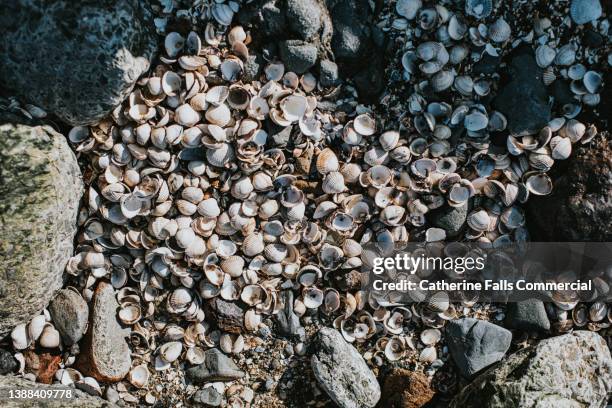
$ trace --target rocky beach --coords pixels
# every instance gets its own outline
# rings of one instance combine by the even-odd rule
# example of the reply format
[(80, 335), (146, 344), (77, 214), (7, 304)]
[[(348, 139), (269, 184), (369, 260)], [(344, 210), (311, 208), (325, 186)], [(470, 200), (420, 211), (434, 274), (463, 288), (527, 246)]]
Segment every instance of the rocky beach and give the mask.
[[(612, 141), (610, 137), (612, 64), (609, 0), (149, 0), (17, 0), (0, 3), (0, 405), (10, 407), (197, 407), (484, 408), (605, 407), (612, 403)], [(411, 293), (408, 300), (394, 292), (372, 291), (372, 259), (419, 245), (415, 254), (489, 259), (483, 274), (504, 272), (503, 249), (521, 252), (532, 243), (585, 243), (579, 269), (590, 283), (588, 292), (562, 290), (501, 302), (482, 293)], [(520, 273), (550, 282), (568, 282), (576, 271), (560, 266), (569, 255), (557, 249), (552, 273), (530, 258)], [(390, 268), (393, 278), (421, 282), (439, 273), (452, 280), (468, 276), (442, 267), (409, 273)]]

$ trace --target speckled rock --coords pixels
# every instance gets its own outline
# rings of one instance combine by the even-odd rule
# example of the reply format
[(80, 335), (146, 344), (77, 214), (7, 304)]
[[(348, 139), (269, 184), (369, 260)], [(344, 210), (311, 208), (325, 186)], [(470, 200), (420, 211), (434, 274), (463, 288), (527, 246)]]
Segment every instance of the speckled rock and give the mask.
[(10, 351), (4, 349), (0, 349), (0, 375), (5, 375), (16, 371), (19, 365), (17, 361), (13, 355)]
[(119, 306), (115, 297), (114, 290), (110, 283), (101, 281), (96, 288), (94, 295), (88, 331), (81, 345), (82, 352), (78, 355), (77, 366), (84, 375), (93, 377), (100, 381), (109, 382), (115, 382), (121, 380), (128, 372), (131, 366), (131, 359), (130, 350), (126, 341), (124, 332), (117, 319), (117, 310)]
[(381, 396), (381, 390), (376, 378), (359, 352), (351, 345), (346, 342), (337, 330), (329, 328), (321, 328), (316, 337), (314, 346), (315, 348), (311, 363), (314, 375), (322, 389), (329, 395), (332, 400), (342, 408), (356, 408), (375, 407)]
[[(73, 394), (73, 399), (47, 399), (13, 400), (3, 399), (2, 404), (2, 408), (117, 408), (117, 405), (101, 398), (90, 395), (78, 389), (70, 388)], [(34, 388), (42, 390), (68, 389), (67, 387), (56, 385), (49, 385), (37, 383), (21, 378), (13, 376), (0, 376), (0, 387), (4, 388), (21, 389), (30, 389)]]
[(434, 396), (434, 391), (431, 387), (430, 381), (426, 375), (420, 372), (396, 368), (387, 374), (384, 380), (382, 391), (381, 407), (390, 408), (420, 408), (426, 405)]
[(288, 71), (292, 71), (298, 74), (302, 74), (315, 65), (318, 51), (316, 46), (310, 43), (298, 40), (290, 40), (280, 43), (280, 55)]
[(214, 348), (205, 351), (204, 359), (204, 363), (194, 367), (189, 368), (186, 372), (187, 377), (196, 383), (212, 382), (219, 381), (232, 381), (244, 377), (245, 373), (239, 369), (232, 359), (227, 356), (218, 349)]
[(445, 329), (448, 346), (451, 355), (456, 364), (459, 371), (463, 376), (468, 378), (473, 376), (478, 372), (502, 359), (510, 346), (512, 337), (512, 333), (508, 330), (487, 321), (470, 318), (464, 318), (451, 321), (447, 324)]
[(321, 19), (322, 10), (318, 0), (287, 0), (286, 7), (286, 15), (291, 29), (304, 40), (308, 40), (317, 34), (321, 27)]
[(61, 288), (64, 267), (72, 254), (78, 208), (83, 189), (80, 171), (75, 157), (64, 137), (49, 127), (6, 124), (0, 126), (0, 272), (0, 336), (4, 336), (18, 323), (27, 321), (47, 305), (56, 290)]
[(87, 329), (89, 314), (89, 308), (87, 304), (80, 294), (73, 290), (63, 288), (49, 304), (49, 309), (55, 328), (59, 331), (63, 341), (67, 345), (71, 345), (77, 343), (83, 336)]
[(459, 234), (466, 221), (468, 210), (468, 204), (465, 204), (459, 207), (445, 206), (439, 209), (434, 210), (428, 213), (427, 217), (432, 226), (444, 229), (451, 238)]
[(73, 125), (95, 123), (104, 117), (128, 95), (136, 81), (149, 67), (149, 62), (156, 48), (156, 40), (152, 18), (147, 2), (143, 0), (113, 1), (109, 0), (63, 1), (52, 1), (36, 2), (20, 0), (16, 4), (3, 7), (0, 11), (11, 14), (16, 24), (6, 27), (0, 47), (0, 82), (19, 96), (41, 107)]
[(570, 334), (543, 340), (536, 346), (524, 349), (510, 356), (499, 365), (487, 371), (478, 377), (459, 394), (451, 403), (450, 408), (515, 408), (606, 407), (606, 402), (612, 395), (612, 359), (605, 341), (597, 332), (577, 331)]
[(339, 82), (339, 75), (338, 68), (337, 64), (332, 61), (328, 60), (321, 60), (319, 64), (319, 83), (324, 87), (336, 86)]
[(234, 302), (228, 302), (218, 297), (212, 299), (206, 303), (206, 315), (211, 318), (212, 321), (216, 323), (219, 328), (227, 332), (239, 334), (244, 330), (244, 310), (239, 305)]
[(543, 302), (535, 299), (531, 299), (525, 301), (509, 303), (506, 314), (506, 327), (527, 331), (548, 331), (550, 328), (550, 323)]

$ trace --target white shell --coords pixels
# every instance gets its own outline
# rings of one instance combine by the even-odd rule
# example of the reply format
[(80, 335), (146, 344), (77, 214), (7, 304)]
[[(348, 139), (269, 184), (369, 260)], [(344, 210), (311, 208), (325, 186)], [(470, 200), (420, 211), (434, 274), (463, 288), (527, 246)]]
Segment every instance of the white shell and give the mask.
[(146, 364), (141, 364), (131, 369), (128, 375), (128, 381), (133, 385), (138, 388), (142, 388), (142, 387), (146, 386), (149, 380), (150, 374)]

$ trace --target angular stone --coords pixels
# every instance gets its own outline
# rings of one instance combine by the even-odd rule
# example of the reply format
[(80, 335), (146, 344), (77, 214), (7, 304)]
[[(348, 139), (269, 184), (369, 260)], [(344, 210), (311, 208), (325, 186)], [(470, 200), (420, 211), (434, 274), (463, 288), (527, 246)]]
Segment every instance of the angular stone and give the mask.
[(290, 290), (286, 290), (282, 292), (283, 308), (276, 316), (278, 322), (278, 326), (282, 335), (291, 337), (294, 336), (298, 336), (305, 331), (301, 325), (301, 324), (298, 316), (294, 313), (293, 308), (294, 303), (293, 298), (293, 292)]
[(281, 43), (280, 46), (280, 54), (281, 58), (285, 64), (287, 71), (291, 71), (301, 75), (316, 64), (318, 50), (316, 46), (307, 42), (296, 40), (289, 40)]
[(469, 318), (463, 318), (449, 322), (446, 327), (446, 337), (451, 355), (462, 375), (469, 378), (481, 370), (497, 362), (503, 358), (510, 346), (512, 337), (512, 333), (506, 329), (486, 321)]
[(245, 373), (239, 369), (232, 359), (228, 357), (219, 350), (215, 348), (205, 351), (204, 359), (204, 363), (194, 367), (189, 368), (186, 372), (187, 377), (196, 383), (200, 383), (220, 381), (232, 381), (244, 377)]
[(107, 282), (101, 281), (95, 290), (88, 331), (81, 346), (82, 351), (78, 357), (76, 365), (84, 375), (95, 377), (98, 381), (111, 382), (120, 381), (128, 372), (131, 366), (131, 359), (130, 350), (124, 336), (124, 332), (117, 319), (117, 310), (119, 306), (116, 299), (113, 287)]
[(548, 331), (550, 328), (550, 323), (543, 302), (535, 299), (510, 303), (507, 308), (506, 327), (527, 331)]
[[(2, 408), (22, 408), (26, 407), (37, 408), (118, 408), (117, 405), (101, 398), (90, 395), (78, 389), (70, 388), (73, 396), (71, 399), (39, 399), (27, 401), (27, 400), (10, 399), (6, 398), (2, 401)], [(66, 390), (67, 387), (55, 384), (51, 385), (35, 383), (26, 379), (8, 375), (9, 376), (0, 376), (0, 386), (4, 389), (29, 389), (52, 390)]]
[(209, 301), (206, 305), (207, 316), (211, 317), (218, 327), (224, 331), (237, 334), (242, 332), (244, 329), (244, 310), (234, 302), (228, 302), (218, 297)]
[(326, 392), (335, 403), (342, 408), (354, 408), (375, 407), (381, 396), (381, 390), (376, 378), (361, 355), (352, 345), (348, 344), (337, 330), (324, 327), (318, 332), (314, 344), (315, 350), (311, 360), (314, 375), (322, 389)]
[(157, 39), (148, 2), (141, 0), (112, 1), (106, 0), (80, 2), (64, 1), (33, 2), (20, 0), (18, 7), (2, 6), (0, 13), (6, 13), (11, 16), (14, 23), (6, 27), (0, 47), (0, 77), (3, 85), (24, 99), (40, 107), (73, 125), (92, 124), (103, 118), (127, 97), (139, 77), (148, 70), (150, 61), (156, 48)]
[(536, 63), (533, 51), (529, 48), (520, 47), (511, 54), (511, 60), (509, 66), (509, 73), (511, 80), (501, 89), (493, 103), (495, 108), (506, 116), (508, 123), (507, 130), (514, 135), (524, 135), (536, 133), (551, 120), (551, 109), (546, 88), (542, 80), (543, 71)]
[(56, 290), (62, 287), (64, 268), (73, 251), (73, 240), (77, 230), (76, 222), (79, 203), (83, 189), (83, 185), (77, 161), (63, 136), (48, 127), (6, 124), (0, 127), (0, 337), (5, 336), (16, 324), (28, 321), (46, 306)]
[(55, 328), (59, 331), (63, 341), (67, 345), (71, 345), (77, 343), (83, 336), (87, 329), (89, 314), (89, 308), (86, 302), (78, 292), (68, 289), (62, 289), (56, 296), (49, 305), (49, 309)]
[(553, 408), (604, 407), (612, 394), (612, 360), (609, 349), (604, 339), (595, 332), (576, 331), (572, 333), (547, 339), (532, 347), (521, 350), (511, 355), (500, 364), (479, 376), (458, 395), (450, 404), (450, 408)]

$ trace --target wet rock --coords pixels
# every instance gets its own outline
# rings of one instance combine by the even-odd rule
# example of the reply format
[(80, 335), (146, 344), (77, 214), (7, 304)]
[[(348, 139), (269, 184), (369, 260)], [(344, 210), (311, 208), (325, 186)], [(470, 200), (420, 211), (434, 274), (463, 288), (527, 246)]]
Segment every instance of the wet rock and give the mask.
[(507, 310), (506, 325), (507, 327), (526, 331), (548, 331), (550, 328), (550, 323), (543, 302), (535, 299), (523, 301), (509, 304)]
[(13, 353), (9, 351), (4, 349), (0, 349), (0, 375), (5, 375), (16, 371), (19, 366), (17, 360), (13, 357)]
[(507, 128), (510, 133), (516, 135), (536, 134), (551, 118), (551, 108), (549, 104), (547, 91), (542, 79), (543, 71), (536, 63), (532, 49), (520, 47), (512, 53), (509, 68), (510, 81), (502, 88), (493, 103), (494, 107), (508, 118)]
[(486, 321), (469, 318), (464, 318), (452, 321), (446, 326), (446, 336), (450, 353), (461, 374), (465, 377), (469, 378), (481, 370), (502, 359), (510, 346), (512, 336), (511, 332), (501, 327)]
[(314, 375), (322, 389), (326, 391), (332, 400), (342, 408), (353, 408), (374, 407), (377, 403), (381, 396), (380, 387), (374, 375), (359, 352), (351, 345), (346, 342), (338, 331), (330, 328), (322, 328), (318, 333), (314, 343), (315, 350), (311, 362)]
[(292, 71), (298, 74), (302, 74), (316, 64), (318, 51), (316, 46), (307, 42), (296, 40), (290, 40), (280, 43), (280, 54), (281, 58), (285, 64), (287, 71)]
[(433, 397), (435, 393), (431, 387), (429, 379), (423, 373), (410, 371), (405, 369), (395, 368), (385, 377), (382, 389), (382, 396), (380, 406), (391, 408), (420, 408), (426, 405)]
[(204, 363), (188, 369), (186, 372), (187, 377), (196, 383), (212, 382), (217, 381), (232, 381), (244, 377), (245, 373), (239, 369), (232, 359), (228, 357), (219, 350), (215, 348), (205, 351)]
[(453, 237), (457, 236), (463, 227), (466, 221), (468, 210), (468, 205), (467, 203), (460, 207), (445, 206), (428, 213), (428, 219), (432, 226), (444, 229), (449, 237)]
[(339, 77), (338, 68), (337, 64), (332, 61), (328, 60), (321, 60), (319, 64), (319, 83), (324, 87), (329, 87), (337, 85), (339, 82)]
[(98, 284), (94, 294), (93, 302), (88, 331), (84, 339), (77, 362), (77, 366), (84, 375), (94, 377), (99, 381), (110, 382), (120, 381), (129, 371), (131, 364), (130, 350), (124, 336), (124, 332), (117, 319), (117, 310), (119, 306), (115, 297), (114, 288), (108, 283), (103, 281)]
[(83, 336), (87, 329), (89, 313), (89, 309), (87, 304), (80, 294), (70, 289), (62, 289), (51, 302), (49, 306), (49, 310), (55, 327), (60, 333), (64, 344), (69, 345), (77, 343)]
[[(22, 400), (12, 400), (7, 398), (2, 401), (2, 408), (22, 408), (26, 407), (47, 408), (117, 408), (117, 405), (98, 397), (92, 396), (78, 389), (72, 389), (73, 398), (69, 400), (65, 399), (37, 399), (30, 402)], [(10, 376), (0, 376), (0, 387), (6, 389), (26, 389), (55, 390), (66, 389), (66, 387), (55, 384), (49, 385), (37, 383), (22, 378)]]
[(317, 34), (321, 28), (321, 15), (322, 11), (318, 1), (316, 0), (287, 0), (286, 7), (286, 15), (290, 28), (301, 38), (305, 40), (309, 40)]
[(244, 310), (239, 305), (234, 302), (228, 302), (220, 298), (215, 298), (207, 303), (207, 316), (212, 318), (219, 328), (227, 332), (236, 334), (241, 333), (244, 329)]
[(284, 290), (282, 294), (284, 308), (275, 316), (277, 316), (278, 326), (282, 335), (287, 336), (298, 336), (305, 331), (304, 330), (300, 323), (299, 317), (294, 313), (293, 308), (294, 301), (293, 300), (293, 292), (290, 290)]
[(195, 393), (193, 399), (195, 404), (199, 404), (206, 407), (215, 407), (220, 406), (223, 400), (222, 396), (216, 389), (211, 386), (200, 389)]
[(499, 365), (487, 371), (478, 377), (459, 394), (451, 403), (450, 408), (479, 408), (483, 407), (500, 408), (555, 407), (603, 407), (612, 393), (612, 359), (605, 341), (597, 332), (577, 331), (570, 334), (543, 340), (535, 346), (521, 350), (511, 355)]
[(68, 1), (30, 2), (21, 1), (22, 7), (11, 10), (14, 24), (6, 28), (0, 51), (0, 77), (3, 85), (21, 97), (56, 115), (70, 124), (91, 124), (100, 120), (125, 99), (140, 75), (147, 71), (157, 42), (148, 2), (137, 0), (116, 1), (101, 0), (75, 3)]
[(612, 231), (610, 227), (612, 218), (612, 144), (608, 131), (597, 136), (589, 145), (579, 146), (568, 161), (568, 167), (554, 181), (553, 193), (547, 196), (531, 197), (527, 206), (527, 223), (530, 227), (530, 232), (534, 240), (578, 242), (591, 241), (607, 242), (612, 241)]
[(73, 251), (73, 241), (76, 231), (76, 221), (79, 203), (83, 189), (80, 171), (75, 157), (62, 135), (47, 127), (7, 124), (0, 126), (0, 216), (0, 304), (0, 336), (4, 336), (17, 324), (29, 320), (48, 304), (55, 291), (61, 288), (64, 268)]

